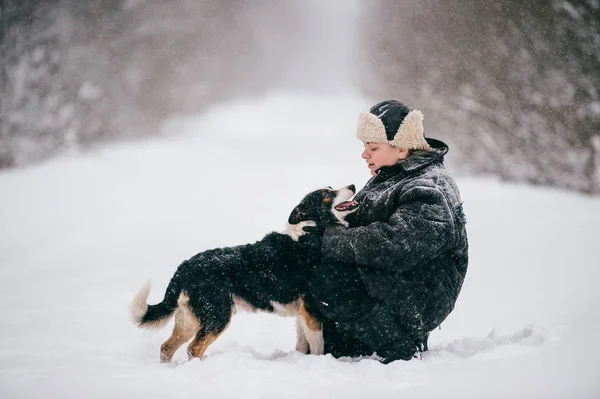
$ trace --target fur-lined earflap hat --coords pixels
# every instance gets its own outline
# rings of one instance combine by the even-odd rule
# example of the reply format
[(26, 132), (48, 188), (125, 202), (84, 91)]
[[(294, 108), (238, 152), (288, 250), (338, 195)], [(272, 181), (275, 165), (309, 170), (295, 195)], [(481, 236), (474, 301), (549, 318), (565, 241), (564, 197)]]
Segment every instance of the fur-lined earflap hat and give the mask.
[(386, 100), (373, 106), (368, 113), (363, 113), (360, 115), (357, 132), (357, 137), (364, 142), (387, 143), (393, 146), (402, 148), (415, 149), (431, 150), (431, 148), (424, 138), (423, 115), (419, 110), (412, 110), (400, 102), (395, 100)]

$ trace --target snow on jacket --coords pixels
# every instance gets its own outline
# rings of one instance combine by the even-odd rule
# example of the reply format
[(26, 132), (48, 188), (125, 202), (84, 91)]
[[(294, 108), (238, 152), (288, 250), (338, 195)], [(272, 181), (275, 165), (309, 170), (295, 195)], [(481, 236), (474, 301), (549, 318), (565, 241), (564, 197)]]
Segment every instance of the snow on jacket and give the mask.
[(370, 296), (388, 305), (407, 328), (413, 331), (429, 332), (440, 324), (453, 309), (466, 273), (468, 261), (468, 244), (461, 198), (456, 184), (443, 165), (443, 159), (448, 150), (447, 145), (439, 140), (427, 139), (433, 150), (426, 153), (419, 152), (390, 167), (383, 167), (354, 197), (361, 205), (358, 211), (348, 217), (350, 228), (338, 227), (327, 229), (323, 237), (322, 250), (323, 257), (354, 264), (359, 270)]

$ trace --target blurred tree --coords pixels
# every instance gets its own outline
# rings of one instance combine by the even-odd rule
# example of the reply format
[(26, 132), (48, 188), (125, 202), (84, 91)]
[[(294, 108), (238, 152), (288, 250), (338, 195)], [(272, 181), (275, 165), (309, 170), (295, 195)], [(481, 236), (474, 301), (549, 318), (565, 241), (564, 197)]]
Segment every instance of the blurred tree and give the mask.
[(484, 2), (473, 0), (428, 0), (399, 2), (380, 0), (363, 23), (368, 26), (363, 45), (372, 50), (365, 68), (373, 73), (361, 83), (368, 93), (374, 97), (391, 96), (406, 100), (407, 104), (426, 110), (426, 129), (434, 136), (439, 135), (454, 144), (453, 165), (469, 172), (495, 173), (507, 179), (525, 180), (542, 184), (554, 184), (590, 192), (600, 192), (597, 167), (598, 152), (591, 140), (600, 134), (600, 2), (593, 0), (530, 2), (511, 0)]
[(278, 16), (278, 6), (264, 0), (207, 0), (203, 1), (183, 0), (2, 0), (0, 8), (0, 85), (2, 92), (0, 103), (0, 167), (22, 164), (45, 157), (62, 148), (84, 147), (96, 142), (116, 137), (133, 137), (158, 133), (164, 119), (174, 114), (197, 112), (210, 104), (238, 95), (260, 92), (281, 73), (281, 64), (266, 64), (264, 56), (266, 52), (278, 52), (290, 44), (265, 30), (285, 31), (301, 24), (292, 11)]

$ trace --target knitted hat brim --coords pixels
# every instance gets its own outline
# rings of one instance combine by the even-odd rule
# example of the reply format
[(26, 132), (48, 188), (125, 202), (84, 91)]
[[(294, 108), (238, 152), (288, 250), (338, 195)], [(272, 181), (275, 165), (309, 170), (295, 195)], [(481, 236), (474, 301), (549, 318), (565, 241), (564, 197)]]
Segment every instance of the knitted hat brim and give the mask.
[(417, 110), (411, 110), (406, 116), (402, 122), (392, 140), (388, 140), (383, 122), (376, 116), (370, 113), (360, 113), (357, 131), (357, 138), (364, 142), (383, 143), (387, 143), (393, 146), (402, 148), (415, 149), (431, 150), (431, 148), (424, 138), (423, 119), (423, 114)]

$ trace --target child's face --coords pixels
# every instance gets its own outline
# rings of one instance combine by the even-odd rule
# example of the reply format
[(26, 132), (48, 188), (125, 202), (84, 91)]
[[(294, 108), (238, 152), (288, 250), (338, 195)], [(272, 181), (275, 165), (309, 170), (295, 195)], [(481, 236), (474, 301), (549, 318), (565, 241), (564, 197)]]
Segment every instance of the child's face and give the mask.
[(384, 166), (391, 166), (406, 158), (408, 154), (408, 149), (403, 149), (396, 147), (394, 147), (386, 143), (364, 142), (364, 150), (361, 156), (367, 163), (371, 173), (371, 175), (375, 176), (380, 168)]

